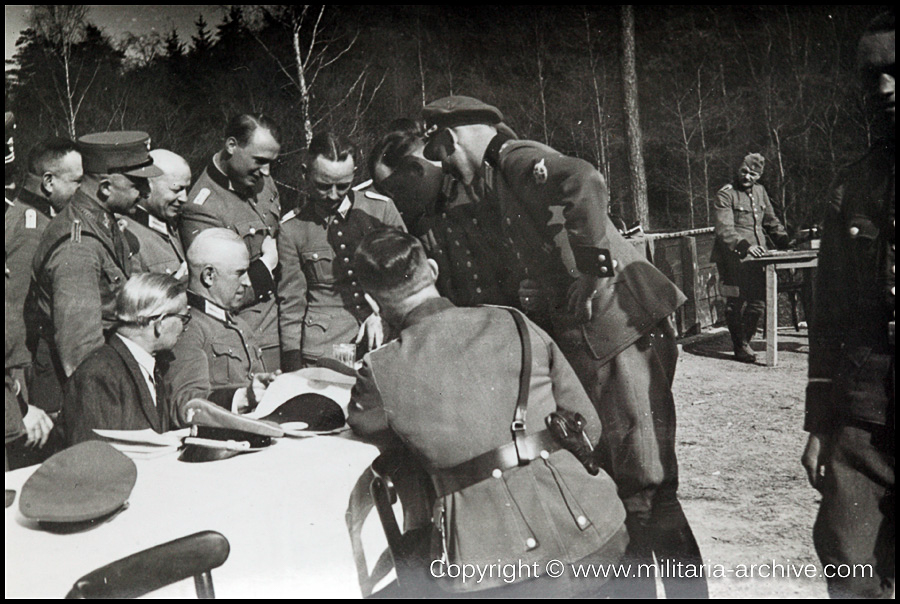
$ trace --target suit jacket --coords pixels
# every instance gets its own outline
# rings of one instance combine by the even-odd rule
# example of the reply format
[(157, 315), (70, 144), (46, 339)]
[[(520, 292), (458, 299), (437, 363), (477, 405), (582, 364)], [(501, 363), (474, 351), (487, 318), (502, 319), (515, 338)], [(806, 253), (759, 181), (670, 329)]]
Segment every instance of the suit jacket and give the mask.
[(92, 429), (139, 430), (150, 428), (159, 433), (165, 432), (176, 425), (166, 393), (162, 386), (157, 386), (157, 405), (153, 403), (150, 392), (137, 361), (119, 337), (112, 335), (105, 345), (91, 353), (76, 370), (67, 382), (63, 413), (67, 437), (70, 445), (97, 438)]
[[(586, 161), (566, 156), (545, 145), (532, 141), (510, 140), (499, 134), (488, 147), (483, 164), (485, 193), (500, 209), (502, 228), (522, 264), (525, 278), (538, 283), (550, 305), (549, 313), (554, 335), (575, 327), (581, 330), (587, 350), (595, 360), (604, 363), (632, 344), (686, 301), (684, 294), (619, 233), (608, 217), (608, 191), (602, 174)], [(578, 327), (564, 311), (568, 287), (582, 272), (603, 277), (593, 301), (593, 316), (591, 321)]]
[[(409, 313), (397, 339), (366, 355), (351, 397), (348, 420), (355, 432), (386, 443), (399, 438), (427, 468), (449, 468), (511, 442), (510, 427), (516, 406), (522, 357), (517, 329), (508, 311), (497, 307), (457, 308), (445, 297), (427, 301)], [(571, 563), (602, 549), (623, 525), (625, 513), (611, 478), (604, 473), (592, 477), (567, 450), (558, 450), (548, 457), (505, 471), (502, 480), (491, 478), (440, 498), (433, 526), (445, 528), (432, 534), (434, 560), (445, 554), (451, 563), (491, 564), (504, 563), (544, 563), (554, 558)], [(600, 422), (582, 386), (556, 344), (539, 327), (529, 322), (533, 363), (527, 411), (527, 435), (545, 430), (545, 417), (559, 407), (578, 412), (587, 419), (587, 432), (595, 446), (600, 437)], [(502, 578), (494, 577), (477, 584), (455, 582), (447, 589), (482, 589), (504, 585)]]

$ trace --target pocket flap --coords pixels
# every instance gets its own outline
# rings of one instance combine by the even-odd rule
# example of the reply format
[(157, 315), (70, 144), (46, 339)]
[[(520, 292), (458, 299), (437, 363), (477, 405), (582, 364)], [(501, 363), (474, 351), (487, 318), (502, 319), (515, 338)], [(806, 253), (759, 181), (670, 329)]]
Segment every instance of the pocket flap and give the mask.
[(314, 262), (324, 260), (332, 261), (335, 255), (333, 250), (330, 248), (321, 248), (319, 249), (301, 252), (301, 258), (303, 262)]
[(224, 342), (213, 342), (211, 346), (214, 356), (226, 356), (241, 360), (243, 357), (241, 349)]
[(308, 310), (304, 319), (304, 324), (307, 326), (316, 326), (320, 328), (324, 331), (327, 331), (332, 319), (332, 315), (320, 311)]

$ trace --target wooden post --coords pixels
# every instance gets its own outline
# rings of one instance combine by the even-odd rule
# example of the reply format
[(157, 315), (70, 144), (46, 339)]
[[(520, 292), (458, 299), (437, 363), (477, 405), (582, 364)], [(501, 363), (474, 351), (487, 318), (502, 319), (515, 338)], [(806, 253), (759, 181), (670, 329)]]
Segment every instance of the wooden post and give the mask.
[(698, 268), (696, 238), (687, 236), (681, 238), (681, 254), (683, 277), (683, 290), (688, 299), (684, 306), (684, 335), (689, 335), (699, 332), (701, 327), (698, 312), (698, 294), (700, 290), (698, 286)]
[(778, 286), (776, 264), (767, 264), (765, 268), (766, 276), (766, 365), (772, 367), (776, 366), (778, 358), (777, 341), (778, 315)]

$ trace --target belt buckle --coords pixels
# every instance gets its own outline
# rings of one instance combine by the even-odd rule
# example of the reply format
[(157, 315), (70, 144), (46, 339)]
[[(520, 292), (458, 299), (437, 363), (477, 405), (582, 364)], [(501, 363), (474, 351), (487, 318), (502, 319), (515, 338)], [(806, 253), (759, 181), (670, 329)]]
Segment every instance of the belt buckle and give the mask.
[(513, 443), (515, 447), (519, 467), (526, 465), (531, 462), (528, 457), (528, 453), (525, 449), (525, 443), (524, 443), (526, 427), (525, 421), (516, 419), (511, 424), (511, 430), (513, 438)]

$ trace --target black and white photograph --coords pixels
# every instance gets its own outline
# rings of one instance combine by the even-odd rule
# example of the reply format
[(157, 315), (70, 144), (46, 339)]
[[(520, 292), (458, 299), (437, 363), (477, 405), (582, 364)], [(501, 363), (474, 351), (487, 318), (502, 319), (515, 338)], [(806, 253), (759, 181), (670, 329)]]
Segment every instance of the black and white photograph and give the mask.
[(5, 5), (5, 598), (692, 598), (894, 598), (895, 280), (895, 8), (889, 5)]

